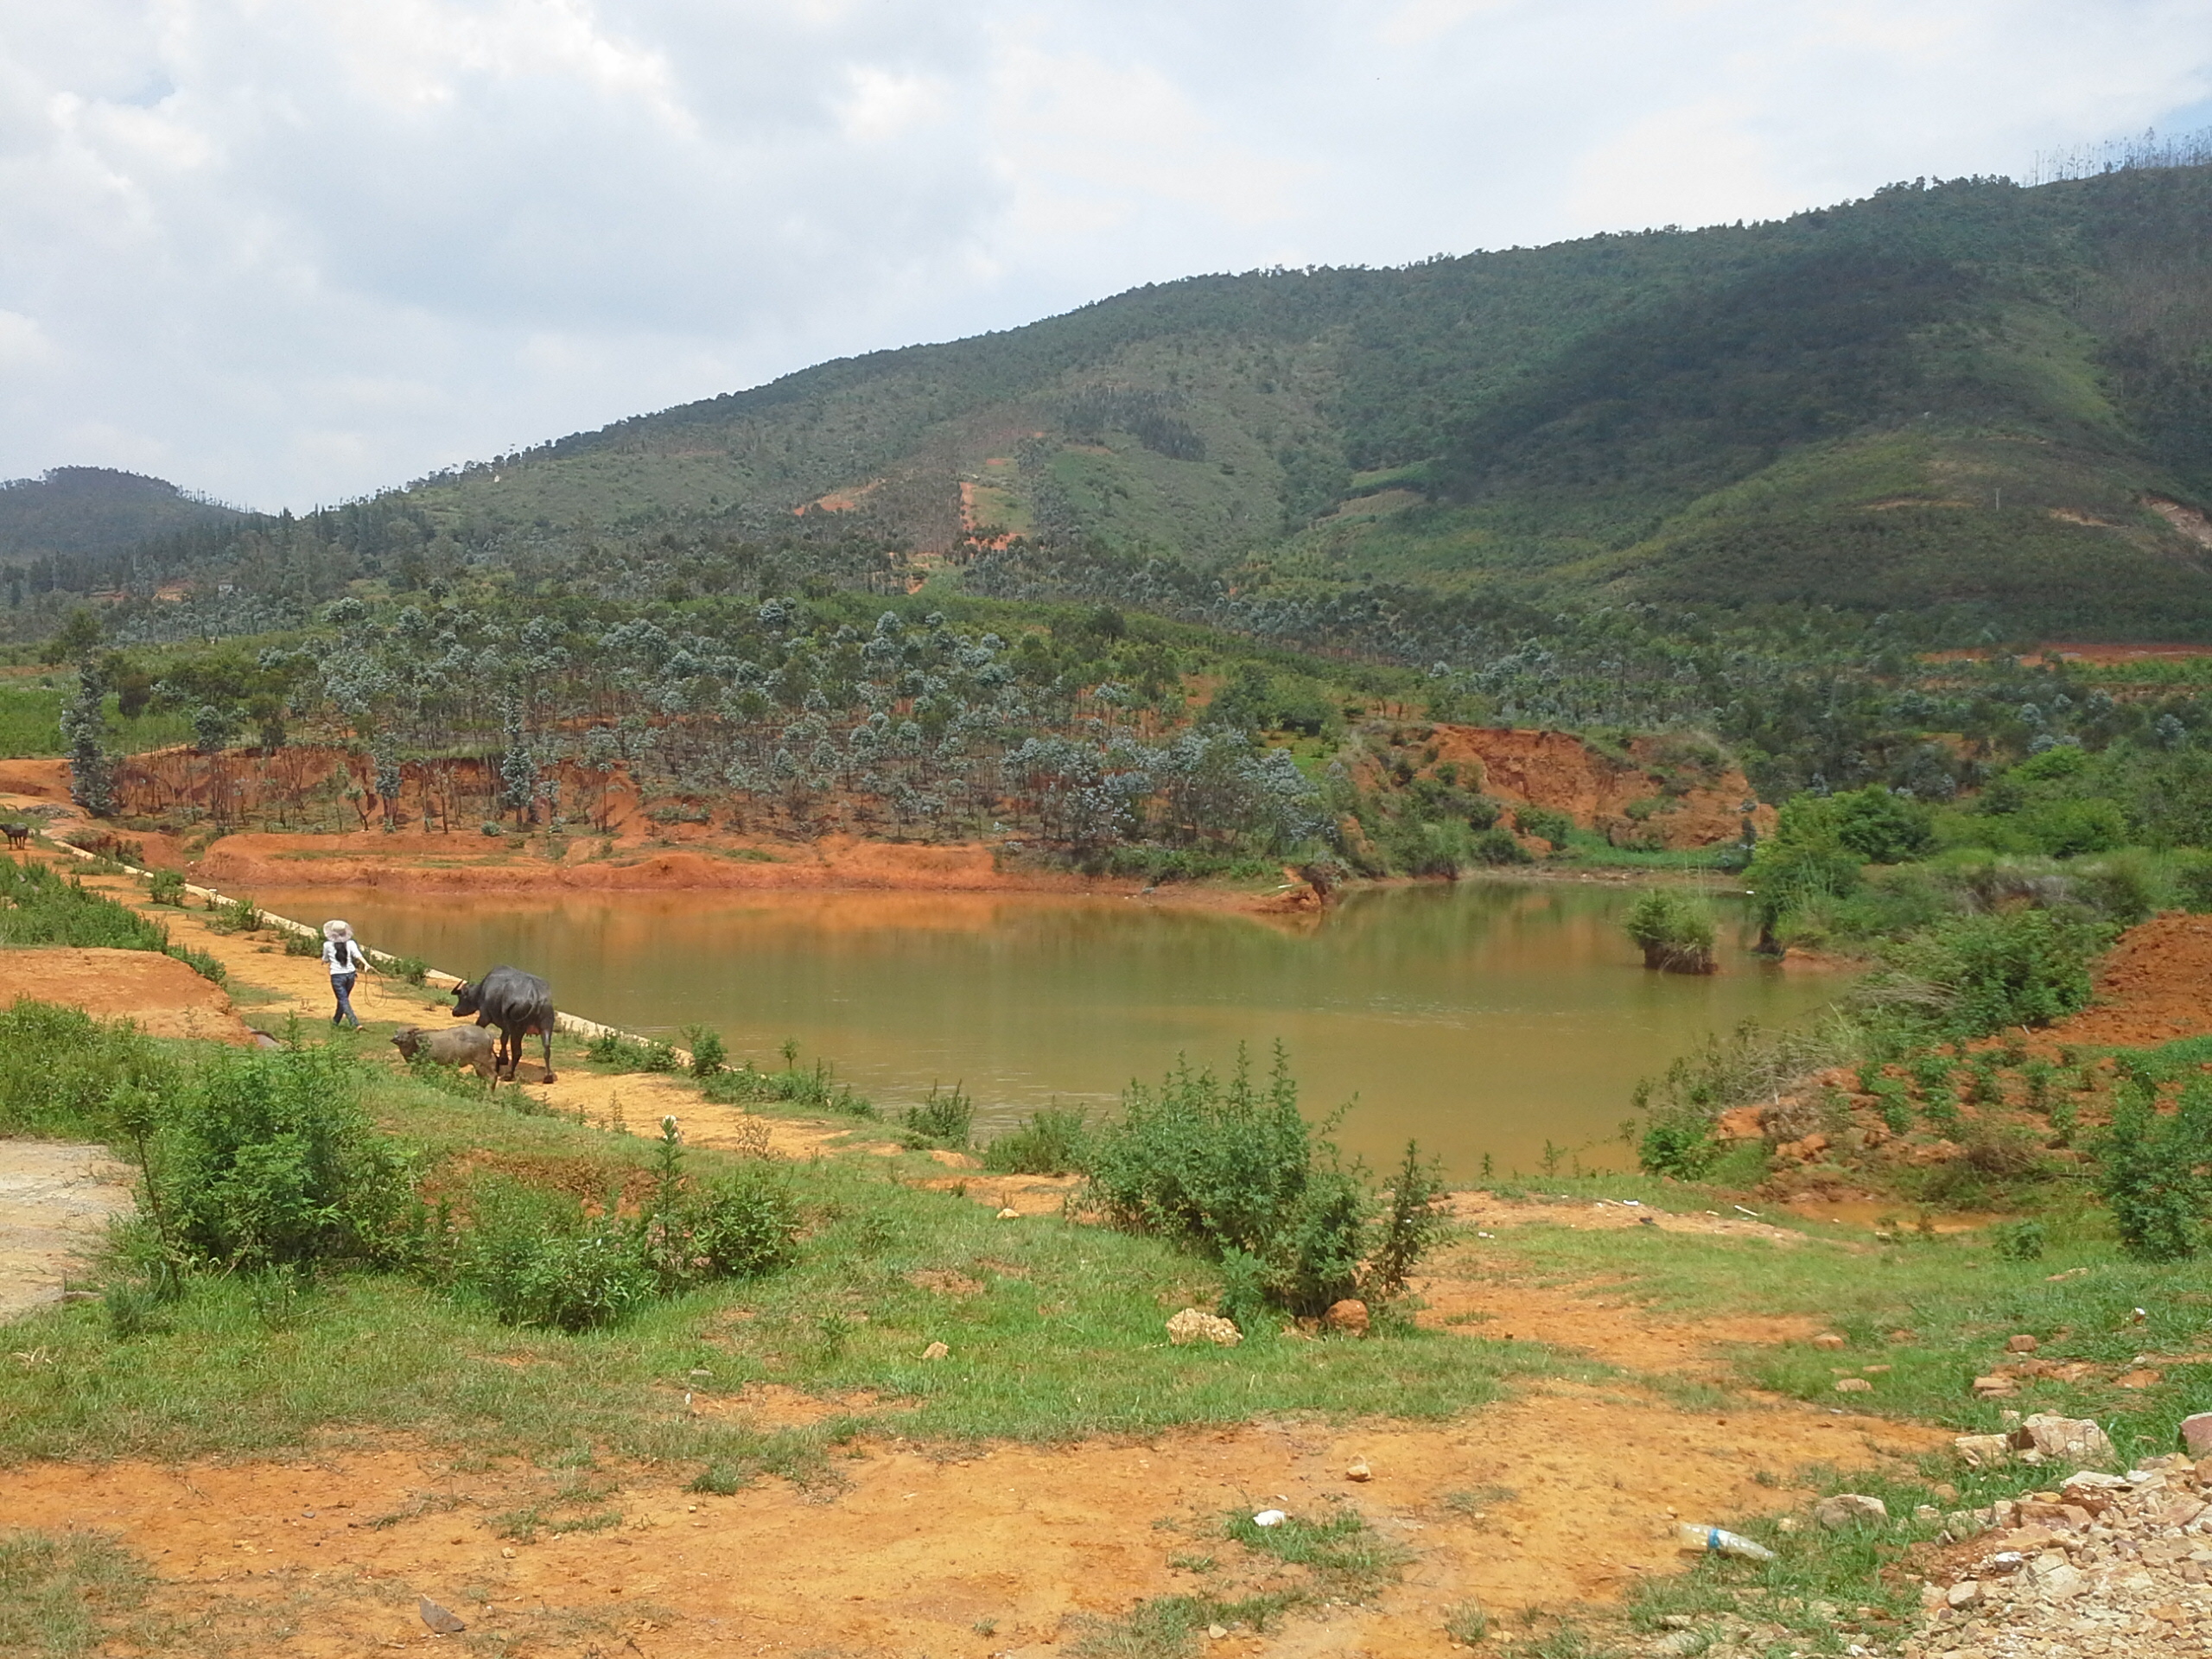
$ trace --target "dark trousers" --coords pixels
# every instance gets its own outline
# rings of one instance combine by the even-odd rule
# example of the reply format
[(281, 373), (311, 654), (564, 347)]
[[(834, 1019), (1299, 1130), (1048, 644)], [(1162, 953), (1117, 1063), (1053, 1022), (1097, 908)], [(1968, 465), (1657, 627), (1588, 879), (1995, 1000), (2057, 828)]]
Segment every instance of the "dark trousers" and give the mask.
[(331, 976), (331, 985), (335, 999), (336, 1007), (331, 1022), (334, 1027), (348, 1021), (357, 1030), (359, 1027), (359, 1021), (350, 1003), (350, 993), (355, 983), (358, 975), (353, 971)]

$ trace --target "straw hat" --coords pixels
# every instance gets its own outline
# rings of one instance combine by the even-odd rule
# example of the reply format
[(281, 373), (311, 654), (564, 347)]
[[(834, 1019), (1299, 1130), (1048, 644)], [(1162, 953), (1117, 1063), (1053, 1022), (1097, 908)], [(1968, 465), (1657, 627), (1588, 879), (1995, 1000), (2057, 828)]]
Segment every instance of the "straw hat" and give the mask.
[(353, 938), (353, 931), (347, 922), (337, 919), (327, 920), (322, 926), (322, 933), (327, 941), (334, 942)]

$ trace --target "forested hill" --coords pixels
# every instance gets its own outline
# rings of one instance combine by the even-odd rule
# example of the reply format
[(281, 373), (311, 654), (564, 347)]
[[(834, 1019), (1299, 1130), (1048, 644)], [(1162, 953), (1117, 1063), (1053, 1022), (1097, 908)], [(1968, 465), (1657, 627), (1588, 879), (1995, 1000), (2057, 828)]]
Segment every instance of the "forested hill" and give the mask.
[(758, 389), (641, 417), (416, 488), (423, 507), (476, 525), (622, 521), (750, 507), (786, 512), (822, 499), (923, 549), (950, 549), (968, 526), (1243, 572), (1274, 585), (1397, 581), (1450, 587), (1501, 582), (1532, 597), (1583, 593), (1695, 604), (1812, 601), (1876, 611), (1951, 601), (2018, 626), (2094, 633), (2212, 629), (2212, 169), (2139, 168), (2028, 189), (1999, 179), (1894, 187), (1863, 201), (1757, 226), (1620, 235), (1379, 270), (1332, 270), (1204, 277), (1137, 290), (1017, 331), (831, 363)]
[(187, 493), (166, 480), (103, 467), (67, 467), (51, 469), (38, 478), (0, 481), (0, 561), (24, 563), (58, 555), (74, 567), (89, 556), (121, 554), (152, 537), (194, 527), (243, 520), (245, 516), (235, 510)]
[(1669, 611), (1828, 606), (1967, 638), (2212, 636), (2212, 166), (2140, 166), (2028, 189), (1999, 179), (1895, 186), (1864, 200), (1764, 224), (1616, 235), (1381, 270), (1332, 269), (1199, 277), (1135, 290), (1018, 330), (830, 363), (759, 388), (620, 423), (306, 518), (173, 538), (160, 559), (233, 575), (239, 589), (311, 601), (359, 574), (412, 589), (445, 567), (492, 561), (542, 575), (741, 546), (766, 573), (889, 581), (900, 558), (967, 563), (975, 592), (1091, 597), (1233, 620), (1262, 602), (1276, 614), (1446, 602), (1498, 618), (1646, 601)]

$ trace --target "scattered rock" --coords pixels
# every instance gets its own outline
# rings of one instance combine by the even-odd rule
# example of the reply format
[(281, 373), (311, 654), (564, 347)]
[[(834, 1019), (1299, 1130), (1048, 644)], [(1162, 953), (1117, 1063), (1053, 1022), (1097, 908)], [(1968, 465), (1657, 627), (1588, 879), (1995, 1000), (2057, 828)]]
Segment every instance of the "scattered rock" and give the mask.
[(2212, 1454), (2212, 1412), (2202, 1412), (2185, 1417), (2179, 1426), (2180, 1438), (2193, 1458), (2204, 1458)]
[(1351, 1482), (1363, 1483), (1371, 1479), (1371, 1470), (1364, 1459), (1356, 1459), (1347, 1468), (1345, 1477)]
[(1839, 1351), (1847, 1346), (1847, 1340), (1842, 1335), (1831, 1332), (1824, 1332), (1811, 1338), (1811, 1345), (1815, 1349), (1826, 1351)]
[(1217, 1641), (1224, 1639), (1230, 1634), (1226, 1628), (1217, 1624), (1207, 1626), (1207, 1635), (1210, 1639)]
[(944, 1359), (949, 1356), (950, 1351), (948, 1344), (941, 1340), (931, 1342), (920, 1357), (926, 1361), (933, 1361)]
[(1186, 1307), (1172, 1317), (1166, 1324), (1171, 1344), (1184, 1345), (1202, 1341), (1224, 1346), (1235, 1346), (1242, 1342), (1243, 1333), (1233, 1321), (1195, 1307)]
[[(1987, 1658), (2174, 1659), (2203, 1653), (2202, 1600), (2212, 1573), (2212, 1541), (2201, 1532), (2212, 1489), (2187, 1456), (2179, 1453), (2149, 1459), (2124, 1474), (2076, 1468), (2056, 1488), (1994, 1502), (1986, 1509), (1946, 1518), (1954, 1542), (1974, 1535), (1951, 1523), (1970, 1519), (1999, 1529), (1981, 1560), (1958, 1560), (1955, 1583), (1928, 1586), (1929, 1630), (1902, 1650), (1935, 1659), (1980, 1654)], [(2023, 1461), (2075, 1449), (2109, 1450), (2093, 1424), (2042, 1413), (2024, 1421), (2012, 1438)]]
[(1014, 1207), (1003, 1207), (998, 1211), (996, 1218), (1002, 1220), (1020, 1218), (1020, 1211)]
[(1834, 1385), (1834, 1391), (1847, 1393), (1872, 1392), (1874, 1385), (1872, 1382), (1863, 1377), (1852, 1376), (1838, 1380)]
[(1813, 1512), (1815, 1520), (1825, 1529), (1838, 1529), (1862, 1522), (1886, 1522), (1888, 1512), (1883, 1500), (1869, 1496), (1847, 1493), (1833, 1496), (1818, 1503)]
[(2008, 1338), (2005, 1348), (2008, 1352), (2018, 1354), (2031, 1354), (2037, 1351), (2038, 1345), (2038, 1339), (2031, 1334), (2022, 1333), (2014, 1335)]
[(1326, 1330), (1362, 1337), (1367, 1335), (1370, 1326), (1369, 1309), (1363, 1301), (1355, 1299), (1344, 1299), (1332, 1305), (1324, 1315), (1323, 1325)]
[(1978, 1398), (1996, 1398), (2013, 1396), (2019, 1391), (2017, 1378), (1999, 1373), (1975, 1376), (1973, 1382), (1973, 1391)]
[(2108, 1465), (2117, 1461), (2115, 1449), (2100, 1426), (2091, 1419), (2068, 1419), (2051, 1414), (2030, 1414), (2011, 1435), (2011, 1444), (2017, 1449), (2034, 1452), (2044, 1459), (2080, 1465)]
[(1256, 1512), (1252, 1518), (1255, 1525), (1262, 1528), (1272, 1528), (1281, 1525), (1288, 1518), (1286, 1512), (1280, 1510), (1269, 1509)]
[(2122, 1389), (2138, 1390), (2153, 1387), (2162, 1380), (2162, 1374), (2158, 1370), (2146, 1368), (2139, 1368), (2124, 1373), (2114, 1378), (2113, 1385)]
[(425, 1596), (418, 1599), (418, 1613), (423, 1624), (435, 1633), (444, 1635), (460, 1634), (467, 1629), (465, 1622), (448, 1609)]
[(1994, 1467), (2009, 1460), (2012, 1448), (2009, 1436), (1999, 1433), (1961, 1435), (1953, 1440), (1954, 1447), (1964, 1462), (1973, 1468)]

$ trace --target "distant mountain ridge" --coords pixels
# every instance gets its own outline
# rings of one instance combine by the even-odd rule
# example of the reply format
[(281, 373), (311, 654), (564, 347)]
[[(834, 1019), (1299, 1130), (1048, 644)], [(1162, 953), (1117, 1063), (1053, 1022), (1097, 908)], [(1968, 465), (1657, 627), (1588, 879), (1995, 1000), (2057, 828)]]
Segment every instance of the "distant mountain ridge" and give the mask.
[[(282, 561), (296, 534), (340, 541), (365, 573), (386, 558), (512, 558), (545, 572), (628, 538), (717, 537), (772, 543), (798, 527), (957, 565), (982, 549), (1025, 590), (1128, 600), (1191, 585), (1307, 605), (1396, 587), (1524, 606), (1803, 607), (1937, 613), (2013, 636), (2212, 638), (2212, 166), (2152, 164), (2026, 188), (1998, 178), (1894, 186), (1861, 200), (1762, 224), (1605, 236), (1382, 270), (1329, 269), (1201, 276), (1141, 288), (1019, 329), (855, 357), (430, 478), (300, 524), (257, 520), (253, 559)], [(177, 557), (216, 557), (221, 538), (171, 537)]]
[(2212, 632), (2212, 551), (2189, 529), (2212, 502), (2212, 167), (2142, 167), (2027, 188), (1998, 179), (1894, 187), (1865, 200), (1757, 226), (1612, 236), (1382, 270), (1332, 270), (1202, 277), (1138, 289), (1019, 330), (829, 363), (759, 388), (639, 417), (415, 486), (409, 498), (442, 521), (485, 524), (641, 524), (747, 508), (785, 514), (820, 502), (931, 552), (1001, 533), (1236, 573), (1240, 583), (1312, 588), (1385, 581), (1547, 597), (1732, 605), (1967, 606), (2018, 626), (2122, 634)]

